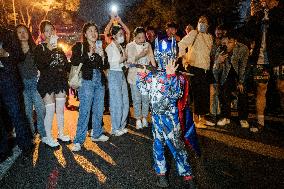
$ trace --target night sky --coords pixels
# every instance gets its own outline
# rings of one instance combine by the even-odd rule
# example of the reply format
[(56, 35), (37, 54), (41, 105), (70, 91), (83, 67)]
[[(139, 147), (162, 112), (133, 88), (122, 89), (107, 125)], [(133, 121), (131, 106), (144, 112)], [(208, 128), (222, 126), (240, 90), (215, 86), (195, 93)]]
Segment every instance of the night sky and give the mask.
[(119, 8), (119, 15), (123, 16), (123, 10), (135, 3), (139, 1), (140, 0), (81, 0), (79, 12), (80, 17), (86, 21), (93, 21), (101, 28), (107, 23), (109, 19), (110, 7), (113, 4), (117, 4)]

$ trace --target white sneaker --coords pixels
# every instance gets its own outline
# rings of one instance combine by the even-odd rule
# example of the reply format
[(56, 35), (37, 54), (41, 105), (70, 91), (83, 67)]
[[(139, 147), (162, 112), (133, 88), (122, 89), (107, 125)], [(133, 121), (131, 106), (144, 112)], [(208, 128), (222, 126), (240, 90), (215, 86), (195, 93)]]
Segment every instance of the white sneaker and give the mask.
[(143, 117), (142, 122), (143, 127), (148, 127), (148, 122), (146, 118), (144, 118)]
[(219, 126), (224, 126), (228, 124), (230, 124), (230, 119), (224, 118), (220, 120), (217, 122), (218, 127)]
[(58, 147), (60, 144), (52, 138), (44, 137), (47, 139), (42, 140), (42, 142), (49, 146), (53, 148), (56, 147)]
[(245, 120), (240, 120), (241, 127), (244, 128), (249, 128), (249, 123)]
[(137, 119), (136, 122), (136, 128), (137, 130), (142, 129), (143, 125), (142, 127), (142, 123), (140, 119)]
[(215, 126), (215, 123), (214, 123), (210, 121), (206, 121), (205, 124), (205, 125), (210, 126)]
[(121, 130), (124, 134), (128, 132), (128, 129), (126, 128), (124, 128)]
[(117, 130), (112, 134), (115, 136), (120, 136), (124, 134), (126, 134), (121, 130)]
[(75, 143), (72, 148), (71, 151), (76, 152), (81, 150), (81, 146), (80, 143)]
[(109, 137), (103, 134), (98, 138), (92, 138), (90, 139), (94, 142), (99, 141), (103, 142), (108, 141)]
[(70, 141), (70, 137), (67, 135), (60, 135), (59, 134), (58, 139), (64, 142), (69, 142)]

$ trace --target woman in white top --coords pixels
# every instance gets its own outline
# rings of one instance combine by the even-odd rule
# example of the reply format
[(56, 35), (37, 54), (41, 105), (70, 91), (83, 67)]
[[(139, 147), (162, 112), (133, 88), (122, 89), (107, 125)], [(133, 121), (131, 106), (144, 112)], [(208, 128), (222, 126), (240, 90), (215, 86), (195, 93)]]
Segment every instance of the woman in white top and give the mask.
[(126, 46), (126, 52), (129, 66), (130, 66), (127, 79), (130, 85), (133, 104), (134, 110), (134, 116), (136, 120), (136, 129), (141, 129), (142, 127), (146, 127), (148, 126), (147, 119), (149, 107), (149, 100), (148, 95), (142, 95), (138, 89), (136, 85), (137, 68), (135, 67), (131, 67), (131, 65), (139, 64), (140, 65), (147, 65), (151, 64), (154, 66), (156, 66), (153, 53), (151, 46), (147, 41), (146, 43), (145, 33), (145, 29), (142, 27), (137, 27), (134, 31), (134, 40)]
[(122, 69), (126, 60), (126, 55), (124, 50), (121, 44), (125, 41), (123, 29), (119, 26), (113, 26), (111, 32), (112, 37), (113, 39), (111, 43), (106, 47), (106, 51), (108, 59), (110, 65), (110, 69), (108, 75), (108, 81), (110, 100), (110, 110), (112, 126), (112, 134), (116, 136), (120, 136), (128, 132), (126, 128), (127, 120), (129, 109), (129, 105), (128, 92), (126, 80), (124, 73)]

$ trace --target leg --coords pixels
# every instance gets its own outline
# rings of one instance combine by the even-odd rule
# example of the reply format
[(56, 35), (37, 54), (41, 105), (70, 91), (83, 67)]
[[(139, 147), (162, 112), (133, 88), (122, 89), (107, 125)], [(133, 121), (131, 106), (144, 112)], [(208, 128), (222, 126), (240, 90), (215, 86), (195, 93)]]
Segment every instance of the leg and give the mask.
[(99, 138), (103, 133), (102, 121), (103, 121), (104, 102), (105, 88), (103, 85), (99, 84), (95, 87), (94, 92), (94, 97), (93, 101), (96, 102), (92, 107), (92, 122), (93, 134), (93, 138)]
[(27, 90), (26, 88), (23, 92), (24, 101), (25, 107), (25, 113), (30, 125), (30, 129), (33, 135), (35, 132), (33, 117), (33, 91), (31, 90)]
[(162, 117), (163, 125), (167, 128), (166, 132), (164, 128), (164, 132), (163, 132), (166, 143), (170, 150), (175, 160), (178, 172), (180, 176), (185, 176), (192, 175), (192, 171), (187, 159), (187, 154), (183, 141), (181, 141), (181, 138), (180, 133), (181, 135), (180, 125), (179, 121), (178, 114), (173, 114), (175, 115), (166, 115)]
[(70, 140), (69, 136), (65, 135), (64, 134), (64, 110), (66, 98), (65, 99), (66, 95), (65, 92), (61, 92), (57, 94), (55, 94), (56, 104), (56, 115), (58, 127), (58, 133), (59, 137), (58, 138), (66, 142), (70, 141)]
[(25, 118), (25, 117), (20, 108), (20, 104), (18, 96), (18, 91), (9, 80), (2, 83), (0, 82), (0, 99), (1, 99), (3, 103), (3, 107), (7, 110), (8, 114), (11, 119), (12, 124), (15, 128), (16, 134), (16, 140), (19, 147), (22, 151), (29, 150), (32, 146), (31, 136), (29, 130), (29, 126), (28, 122)]
[(94, 89), (92, 83), (93, 82), (88, 80), (84, 80), (82, 81), (82, 85), (79, 89), (79, 95), (80, 101), (79, 110), (79, 114), (77, 127), (76, 134), (74, 141), (74, 143), (79, 143), (80, 145), (84, 143), (87, 133), (88, 128), (88, 124), (90, 116), (91, 107), (93, 98), (94, 98)]
[(256, 104), (256, 108), (258, 123), (263, 126), (264, 126), (264, 112), (266, 105), (266, 97), (267, 87), (268, 83), (257, 83), (257, 89)]
[(44, 126), (45, 109), (43, 100), (37, 90), (35, 90), (33, 94), (33, 101), (35, 108), (35, 109), (37, 116), (37, 127), (38, 131), (41, 136), (41, 138), (46, 137), (46, 132)]
[(52, 136), (52, 126), (55, 110), (55, 104), (54, 95), (53, 93), (51, 94), (46, 94), (43, 100), (45, 105), (46, 112), (44, 120), (45, 132), (46, 130), (47, 143), (50, 147), (54, 147), (59, 146), (59, 143), (54, 140)]
[(123, 130), (125, 128), (127, 124), (127, 120), (129, 112), (129, 102), (128, 91), (126, 79), (123, 73), (122, 78), (122, 114), (121, 125), (120, 130)]
[(110, 69), (109, 74), (108, 82), (109, 84), (109, 88), (110, 108), (111, 118), (112, 128), (112, 132), (113, 134), (120, 129), (122, 117), (122, 92), (121, 88), (122, 82), (121, 75), (122, 73), (115, 71), (111, 71)]
[(161, 116), (157, 115), (152, 115), (153, 125), (152, 131), (153, 135), (154, 142), (153, 143), (153, 152), (154, 164), (154, 168), (155, 172), (159, 175), (165, 175), (165, 174), (167, 170), (166, 165), (166, 161), (164, 153), (164, 147), (165, 143), (163, 133), (163, 125)]
[(247, 120), (248, 118), (248, 98), (247, 93), (245, 90), (243, 94), (241, 93), (238, 94), (238, 107), (239, 119), (242, 120)]
[(141, 94), (138, 90), (135, 84), (130, 84), (132, 98), (134, 111), (134, 118), (136, 119), (140, 119), (140, 120), (142, 119), (141, 110), (141, 103), (142, 99)]

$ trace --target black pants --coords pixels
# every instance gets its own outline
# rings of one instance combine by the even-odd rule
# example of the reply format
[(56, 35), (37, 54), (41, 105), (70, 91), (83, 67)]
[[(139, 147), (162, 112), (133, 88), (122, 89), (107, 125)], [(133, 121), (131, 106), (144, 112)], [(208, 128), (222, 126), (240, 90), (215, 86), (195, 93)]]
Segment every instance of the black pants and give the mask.
[[(5, 80), (1, 80), (1, 78), (3, 78), (1, 74), (3, 74), (0, 69), (0, 102), (2, 102), (1, 110), (0, 108), (1, 113), (4, 108), (6, 112), (7, 111), (12, 124), (15, 129), (16, 133), (16, 140), (18, 147), (24, 151), (30, 149), (32, 146), (31, 134), (29, 129), (30, 129), (28, 122), (23, 112), (25, 111), (21, 109), (21, 107), (19, 97), (18, 92), (19, 94), (19, 92), (15, 86), (15, 83), (8, 78), (12, 76), (7, 75)], [(7, 138), (7, 130), (3, 124), (3, 121), (0, 126), (1, 128), (1, 134), (5, 138), (1, 139), (0, 149), (1, 148), (2, 149), (6, 148)], [(2, 113), (1, 116), (3, 115)]]
[(208, 71), (206, 71), (203, 69), (195, 67), (190, 67), (189, 72), (192, 74), (194, 74), (194, 76), (192, 76), (190, 80), (191, 84), (191, 92), (192, 90), (194, 108), (193, 112), (198, 115), (205, 115), (209, 113), (210, 101), (210, 87), (208, 79)]
[[(230, 118), (231, 116), (231, 110), (232, 92), (236, 91), (237, 89), (237, 76), (235, 72), (234, 73), (233, 68), (232, 67), (225, 82), (219, 89), (220, 91), (219, 99), (221, 104), (221, 116), (224, 118)], [(248, 99), (246, 90), (244, 88), (244, 92), (242, 93), (238, 92), (238, 111), (239, 119), (242, 120), (247, 120), (248, 116)]]

